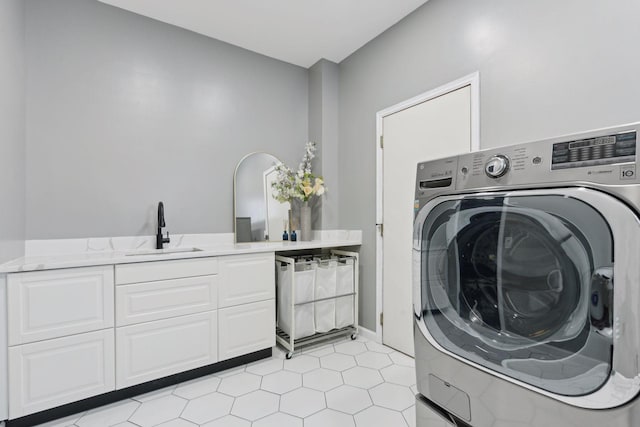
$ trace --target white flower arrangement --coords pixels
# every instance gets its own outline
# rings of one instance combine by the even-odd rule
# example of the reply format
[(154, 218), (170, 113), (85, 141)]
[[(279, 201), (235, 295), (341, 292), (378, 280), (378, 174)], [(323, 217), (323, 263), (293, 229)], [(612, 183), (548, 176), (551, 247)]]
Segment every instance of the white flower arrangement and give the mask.
[(322, 196), (326, 191), (322, 176), (315, 176), (312, 172), (311, 160), (315, 157), (316, 143), (312, 142), (308, 142), (305, 146), (305, 153), (303, 157), (298, 169), (295, 173), (288, 167), (282, 163), (276, 165), (277, 176), (276, 180), (272, 183), (273, 193), (273, 197), (281, 203), (292, 202), (294, 198), (307, 202), (314, 196)]

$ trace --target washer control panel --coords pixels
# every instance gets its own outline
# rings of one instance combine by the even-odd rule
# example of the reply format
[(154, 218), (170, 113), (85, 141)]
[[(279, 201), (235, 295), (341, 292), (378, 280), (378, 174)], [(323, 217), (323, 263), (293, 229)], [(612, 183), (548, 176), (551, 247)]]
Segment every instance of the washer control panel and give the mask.
[(640, 122), (563, 136), (540, 141), (504, 146), (462, 154), (458, 156), (425, 162), (418, 164), (416, 191), (416, 199), (445, 192), (485, 189), (491, 190), (520, 187), (533, 188), (545, 186), (584, 185), (592, 184), (605, 185), (635, 185), (640, 187), (640, 167), (637, 163), (637, 135), (640, 135)]
[(631, 162), (635, 162), (636, 148), (636, 131), (620, 133), (553, 144), (551, 170), (565, 169)]
[(500, 155), (495, 155), (489, 158), (485, 165), (485, 171), (486, 175), (492, 178), (498, 178), (504, 175), (508, 172), (510, 165), (509, 158), (503, 155), (499, 154)]

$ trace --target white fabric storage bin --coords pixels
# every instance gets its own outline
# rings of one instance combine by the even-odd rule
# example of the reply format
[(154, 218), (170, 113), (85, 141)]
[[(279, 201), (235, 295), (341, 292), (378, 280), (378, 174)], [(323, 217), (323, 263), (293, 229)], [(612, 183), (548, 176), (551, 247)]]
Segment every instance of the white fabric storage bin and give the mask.
[(320, 333), (324, 333), (330, 331), (335, 328), (335, 318), (336, 300), (325, 300), (327, 301), (316, 302), (314, 307), (315, 311), (315, 332)]
[(336, 283), (336, 295), (342, 295), (349, 294), (354, 292), (354, 260), (351, 258), (344, 258), (346, 259), (341, 259), (337, 266), (337, 270), (336, 274), (337, 278)]
[(316, 269), (316, 263), (309, 264), (305, 263), (306, 264), (295, 264), (295, 303), (297, 304), (309, 302), (314, 300), (315, 291)]
[[(334, 259), (322, 260), (318, 262), (316, 271), (315, 294), (315, 299), (335, 297), (337, 289), (337, 266), (338, 262)], [(334, 298), (330, 300), (315, 302), (315, 328), (316, 332), (321, 333), (327, 332), (335, 328), (335, 318), (336, 302)]]
[[(295, 280), (295, 304), (312, 301), (314, 296), (315, 270), (315, 264), (296, 264), (292, 275), (291, 265), (278, 266), (278, 283), (277, 288), (278, 292), (278, 326), (286, 333), (290, 335), (294, 326), (291, 323), (292, 308), (291, 306), (293, 285), (291, 280)], [(315, 334), (315, 321), (314, 316), (315, 308), (313, 302), (308, 304), (298, 305), (293, 307), (295, 329), (293, 336), (295, 340)]]
[[(337, 264), (336, 279), (336, 294), (340, 296), (354, 293), (354, 260), (351, 258), (341, 258)], [(336, 328), (343, 328), (354, 324), (354, 297), (352, 295), (341, 297), (336, 299), (336, 309), (335, 313), (336, 323)]]
[(354, 296), (352, 295), (350, 296), (340, 297), (336, 299), (336, 307), (335, 312), (336, 324), (336, 328), (343, 328), (349, 326), (354, 325)]

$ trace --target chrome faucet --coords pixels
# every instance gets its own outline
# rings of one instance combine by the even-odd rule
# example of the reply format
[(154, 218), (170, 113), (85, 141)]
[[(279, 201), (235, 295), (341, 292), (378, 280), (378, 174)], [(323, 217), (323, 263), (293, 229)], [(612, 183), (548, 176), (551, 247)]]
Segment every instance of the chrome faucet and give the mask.
[(164, 206), (161, 200), (158, 204), (157, 215), (157, 226), (156, 245), (156, 249), (163, 249), (163, 244), (170, 242), (169, 234), (167, 231), (167, 236), (163, 238), (162, 232), (162, 228), (166, 226), (164, 216)]

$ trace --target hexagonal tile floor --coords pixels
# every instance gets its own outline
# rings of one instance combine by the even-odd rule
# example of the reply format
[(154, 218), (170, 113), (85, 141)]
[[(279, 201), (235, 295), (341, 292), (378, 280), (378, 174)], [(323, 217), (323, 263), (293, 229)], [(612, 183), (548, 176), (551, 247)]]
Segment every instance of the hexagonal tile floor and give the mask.
[(197, 379), (45, 424), (39, 427), (129, 426), (202, 427), (320, 426), (325, 427), (415, 427), (415, 409), (413, 397), (415, 389), (414, 359), (359, 336), (355, 342), (347, 339), (307, 349), (288, 360), (284, 360), (285, 352), (276, 347), (271, 358)]

